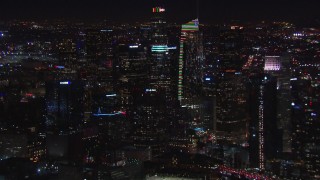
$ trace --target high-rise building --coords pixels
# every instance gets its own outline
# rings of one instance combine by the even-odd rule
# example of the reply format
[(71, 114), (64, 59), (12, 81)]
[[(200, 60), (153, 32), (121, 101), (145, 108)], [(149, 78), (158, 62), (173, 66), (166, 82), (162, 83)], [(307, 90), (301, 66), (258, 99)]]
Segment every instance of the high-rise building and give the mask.
[(150, 57), (150, 86), (160, 92), (160, 90), (169, 102), (173, 101), (172, 93), (173, 89), (172, 66), (172, 59), (170, 58), (168, 44), (168, 34), (167, 25), (165, 17), (165, 11), (166, 11), (164, 7), (159, 5), (153, 8), (152, 8), (151, 31), (151, 39), (150, 44), (151, 48)]
[[(210, 124), (213, 120), (213, 100), (208, 100), (211, 98), (204, 98), (205, 95), (204, 90), (204, 81), (205, 79), (203, 71), (204, 67), (204, 62), (202, 40), (202, 35), (199, 29), (199, 23), (197, 18), (181, 26), (181, 31), (179, 52), (178, 73), (178, 99), (180, 103), (181, 107), (188, 109), (188, 112), (193, 119), (189, 122), (189, 128), (194, 129), (214, 129)], [(208, 112), (208, 108), (210, 109)]]
[(76, 81), (68, 81), (70, 80), (65, 81), (61, 80), (62, 81), (51, 81), (46, 82), (46, 92), (45, 96), (46, 100), (46, 108), (48, 116), (47, 121), (47, 125), (52, 125), (57, 126), (63, 128), (67, 128), (67, 127), (79, 125), (82, 120), (83, 114), (83, 109), (82, 105), (83, 99), (83, 86), (82, 82)]
[(276, 78), (276, 87), (277, 91), (276, 95), (277, 101), (276, 105), (277, 121), (277, 128), (282, 131), (282, 138), (283, 152), (291, 152), (291, 130), (292, 126), (291, 119), (291, 85), (290, 81), (291, 77), (290, 61), (288, 55), (284, 54), (281, 56), (264, 56), (264, 72)]
[(135, 105), (134, 100), (137, 96), (141, 96), (141, 92), (143, 92), (143, 89), (148, 87), (147, 79), (149, 71), (149, 65), (147, 59), (147, 54), (145, 49), (142, 45), (136, 44), (132, 45), (119, 45), (117, 49), (118, 53), (119, 72), (119, 80), (118, 91), (120, 99), (121, 108), (126, 109), (129, 117), (133, 116), (132, 115), (132, 111)]
[(280, 56), (265, 56), (265, 61), (264, 70), (267, 71), (279, 71), (281, 67)]
[(97, 28), (99, 29), (90, 29), (86, 31), (85, 40), (85, 46), (86, 58), (88, 62), (98, 64), (106, 63), (107, 64), (112, 64), (111, 59), (113, 54), (112, 49), (112, 44), (111, 38), (113, 31), (110, 29), (103, 29)]
[(249, 126), (249, 156), (250, 166), (264, 170), (266, 160), (270, 160), (278, 157), (278, 156), (282, 151), (282, 138), (281, 133), (278, 128), (277, 117), (277, 106), (275, 105), (277, 100), (276, 78), (271, 76), (260, 76), (252, 77), (250, 78), (250, 82), (248, 86), (248, 91), (250, 95), (248, 96), (249, 106), (250, 119)]
[(140, 93), (134, 94), (133, 101), (134, 107), (132, 112), (134, 133), (133, 135), (134, 146), (140, 148), (150, 148), (152, 152), (153, 156), (158, 155), (164, 150), (165, 144), (165, 140), (168, 134), (169, 129), (168, 125), (172, 115), (174, 114), (174, 98), (173, 90), (174, 92), (172, 73), (172, 60), (169, 53), (167, 30), (167, 24), (165, 18), (165, 8), (157, 3), (152, 9), (152, 16), (150, 26), (150, 40), (148, 43), (147, 62), (141, 66), (147, 68), (148, 78), (148, 80), (139, 85), (136, 91)]
[(192, 101), (193, 96), (195, 96), (201, 87), (203, 75), (202, 70), (203, 57), (203, 53), (201, 37), (199, 31), (199, 25), (198, 18), (187, 23), (182, 25), (181, 30), (180, 45), (179, 60), (178, 95), (178, 99), (182, 105), (186, 103), (191, 100)]
[(135, 98), (135, 102), (136, 106), (133, 112), (133, 126), (134, 132), (132, 136), (133, 138), (133, 143), (135, 147), (145, 149), (151, 149), (152, 153), (152, 156), (156, 156), (163, 152), (165, 147), (165, 142), (167, 134), (166, 133), (166, 128), (168, 127), (167, 122), (165, 111), (166, 109), (166, 105), (165, 100), (161, 92), (159, 92), (155, 89), (147, 88), (149, 89), (145, 89), (142, 95)]
[(147, 150), (151, 152), (153, 156), (158, 154), (164, 150), (164, 140), (166, 120), (165, 117), (165, 105), (166, 107), (164, 92), (166, 91), (161, 91), (160, 87), (156, 88), (147, 79), (150, 72), (150, 65), (147, 58), (147, 52), (143, 45), (133, 44), (128, 46), (124, 45), (118, 47), (119, 55), (119, 78), (120, 82), (119, 85), (120, 105), (122, 109), (126, 110), (127, 116), (132, 125), (132, 133), (131, 137), (132, 145), (138, 149)]
[[(319, 86), (319, 82), (313, 81), (310, 76), (310, 79), (299, 79), (292, 81), (292, 92), (294, 99), (292, 103), (292, 151), (294, 155), (300, 162), (304, 164), (306, 172), (306, 176), (303, 178), (310, 179), (316, 179), (319, 177), (320, 167), (319, 157), (320, 157), (319, 145), (320, 141), (319, 135), (320, 131), (320, 126), (319, 115), (320, 111), (319, 104), (319, 91), (315, 89)], [(319, 77), (319, 75), (312, 76), (312, 78)], [(314, 72), (320, 72), (317, 68)], [(300, 174), (304, 174), (303, 172)]]
[[(291, 91), (291, 77), (290, 58), (285, 53), (283, 56), (275, 57), (281, 62), (277, 62), (277, 63), (280, 68), (279, 70), (273, 71), (266, 71), (271, 74), (277, 78), (277, 116), (278, 128), (282, 130), (283, 146), (283, 152), (287, 152), (287, 153), (291, 152), (292, 134), (291, 107), (292, 100)], [(268, 57), (267, 55), (266, 58)]]
[(218, 142), (224, 144), (235, 144), (241, 146), (246, 146), (248, 138), (248, 117), (246, 113), (247, 101), (247, 93), (245, 84), (247, 78), (240, 73), (233, 70), (231, 71), (227, 71), (221, 72), (220, 76), (217, 77), (218, 81), (216, 89), (216, 134)]

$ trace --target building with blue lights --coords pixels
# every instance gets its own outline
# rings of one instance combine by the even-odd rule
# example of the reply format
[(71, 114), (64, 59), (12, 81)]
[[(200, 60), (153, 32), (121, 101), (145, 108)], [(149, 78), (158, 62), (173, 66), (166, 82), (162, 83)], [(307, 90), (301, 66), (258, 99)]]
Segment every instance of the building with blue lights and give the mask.
[(83, 114), (83, 96), (84, 91), (82, 82), (78, 81), (60, 80), (62, 81), (50, 81), (46, 82), (46, 92), (45, 96), (46, 100), (46, 109), (48, 117), (53, 120), (53, 125), (60, 127), (64, 127), (65, 128), (71, 126), (79, 125), (80, 122), (82, 122)]

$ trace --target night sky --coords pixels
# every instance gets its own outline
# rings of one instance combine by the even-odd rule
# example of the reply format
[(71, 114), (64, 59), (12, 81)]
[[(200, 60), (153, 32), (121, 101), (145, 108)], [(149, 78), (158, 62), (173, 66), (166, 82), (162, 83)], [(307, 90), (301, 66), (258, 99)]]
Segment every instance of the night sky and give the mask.
[[(150, 15), (151, 8), (158, 0), (0, 0), (1, 6), (0, 19), (6, 20), (11, 19), (26, 19), (30, 18), (34, 19), (69, 18), (84, 19), (88, 20), (106, 17), (112, 21), (117, 22), (123, 22), (142, 21), (147, 20)], [(287, 20), (299, 24), (315, 25), (319, 26), (320, 13), (319, 9), (320, 5), (320, 0), (255, 0), (199, 0), (200, 14), (199, 12), (200, 21), (207, 23), (216, 23), (227, 22), (231, 20), (239, 20), (243, 22), (267, 20), (268, 21), (276, 21)], [(196, 4), (196, 0), (161, 0), (161, 4), (165, 6), (167, 10), (167, 18), (169, 22), (185, 22), (196, 17), (197, 11)]]

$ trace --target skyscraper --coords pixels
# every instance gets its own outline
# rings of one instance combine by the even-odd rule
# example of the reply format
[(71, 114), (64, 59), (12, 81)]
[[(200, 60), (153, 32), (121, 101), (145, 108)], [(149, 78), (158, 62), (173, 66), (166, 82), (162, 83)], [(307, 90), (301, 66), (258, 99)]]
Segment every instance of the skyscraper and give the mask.
[(150, 40), (148, 45), (147, 62), (144, 66), (148, 68), (148, 80), (144, 84), (140, 86), (140, 94), (134, 97), (134, 102), (135, 106), (133, 112), (134, 132), (133, 136), (134, 140), (134, 146), (142, 148), (150, 148), (154, 156), (164, 151), (164, 141), (167, 135), (169, 118), (172, 113), (173, 89), (172, 87), (173, 83), (171, 68), (172, 63), (169, 55), (167, 31), (167, 24), (165, 20), (165, 9), (159, 2), (151, 9), (152, 15), (150, 29)]
[(309, 79), (304, 79), (300, 78), (292, 82), (292, 92), (294, 99), (292, 103), (292, 126), (293, 124), (292, 133), (292, 151), (295, 156), (298, 160), (304, 164), (307, 172), (307, 179), (316, 179), (319, 177), (320, 167), (319, 156), (320, 158), (319, 144), (320, 140), (319, 136), (320, 130), (319, 112), (320, 114), (319, 101), (319, 90), (315, 89), (320, 87), (319, 86), (317, 81), (312, 81), (313, 78), (319, 77), (318, 72), (320, 71), (316, 68), (311, 70), (318, 73), (314, 73)]
[(246, 98), (246, 88), (245, 84), (246, 80), (246, 77), (240, 73), (233, 70), (228, 71), (222, 71), (220, 77), (217, 77), (218, 81), (216, 91), (216, 100), (217, 98), (216, 107), (217, 111), (216, 122), (216, 133), (218, 142), (224, 144), (236, 144), (243, 147), (247, 142), (247, 126), (248, 120), (246, 112), (247, 101)]
[(197, 18), (181, 26), (181, 32), (179, 53), (178, 76), (178, 98), (181, 106), (188, 109), (190, 114), (193, 118), (193, 122), (188, 123), (193, 124), (194, 128), (203, 128), (203, 124), (205, 115), (203, 115), (203, 99), (201, 98), (203, 95), (203, 77), (204, 79), (203, 70), (203, 66), (204, 60), (203, 56), (202, 35), (199, 29), (199, 23)]
[(170, 100), (172, 99), (171, 94), (172, 89), (171, 66), (171, 60), (169, 54), (168, 46), (167, 25), (165, 18), (165, 8), (159, 5), (152, 8), (151, 29), (151, 33), (150, 50), (151, 48), (150, 57), (150, 84), (152, 88), (157, 89), (157, 91), (162, 91), (164, 96), (166, 96), (166, 99)]
[(203, 75), (202, 71), (203, 63), (203, 53), (201, 35), (199, 31), (199, 25), (198, 18), (187, 23), (182, 25), (181, 30), (180, 44), (179, 59), (179, 65), (178, 94), (178, 98), (181, 104), (182, 105), (189, 102), (195, 96), (201, 87)]
[(265, 56), (265, 63), (264, 70), (267, 71), (279, 71), (281, 67), (280, 58), (279, 56)]
[(277, 91), (276, 86), (277, 82), (275, 77), (264, 75), (266, 76), (258, 75), (260, 76), (250, 77), (250, 84), (248, 88), (250, 94), (248, 98), (249, 98), (249, 107), (250, 115), (249, 132), (250, 136), (249, 139), (249, 143), (250, 165), (253, 167), (259, 168), (264, 171), (265, 165), (266, 160), (270, 160), (276, 158), (282, 150), (282, 141), (281, 134), (277, 126), (277, 106), (275, 105), (277, 100), (276, 97)]
[(47, 114), (54, 119), (53, 124), (49, 123), (47, 124), (51, 125), (56, 125), (61, 128), (65, 128), (79, 124), (81, 122), (83, 114), (83, 109), (82, 105), (83, 99), (83, 84), (79, 81), (64, 81), (51, 81), (46, 83), (46, 96), (45, 94), (46, 102), (46, 106)]

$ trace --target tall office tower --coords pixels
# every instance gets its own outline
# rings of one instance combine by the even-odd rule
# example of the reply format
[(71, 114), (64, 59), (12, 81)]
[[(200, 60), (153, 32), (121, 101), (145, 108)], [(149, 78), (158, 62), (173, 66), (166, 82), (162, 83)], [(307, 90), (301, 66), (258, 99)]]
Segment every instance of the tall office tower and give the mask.
[(150, 88), (150, 84), (148, 82), (148, 76), (149, 68), (147, 58), (147, 53), (143, 45), (136, 44), (131, 45), (118, 46), (119, 62), (119, 79), (120, 81), (118, 90), (119, 90), (121, 108), (126, 110), (127, 116), (132, 125), (132, 133), (131, 137), (132, 145), (139, 149), (146, 149), (151, 150), (153, 155), (159, 154), (161, 148), (163, 147), (160, 138), (164, 134), (163, 129), (163, 125), (165, 125), (164, 112), (165, 112), (163, 108), (166, 104), (164, 101), (160, 101), (163, 93), (154, 88)]
[(110, 60), (111, 62), (110, 56), (112, 56), (112, 50), (111, 41), (110, 37), (112, 36), (112, 30), (108, 29), (91, 29), (86, 31), (85, 41), (86, 57), (87, 61), (90, 63), (98, 64), (105, 63), (111, 63)]
[(320, 155), (320, 146), (319, 148), (320, 140), (320, 120), (319, 116), (320, 112), (319, 93), (319, 81), (315, 79), (319, 79), (319, 71), (318, 67), (313, 67), (315, 68), (308, 67), (308, 71), (310, 74), (292, 81), (292, 93), (294, 100), (292, 103), (292, 120), (293, 124), (292, 133), (292, 151), (296, 158), (304, 165), (306, 172), (301, 171), (301, 178), (306, 179), (315, 179), (319, 178), (320, 170), (320, 163), (319, 159)]
[(192, 104), (192, 101), (200, 91), (203, 78), (202, 67), (203, 69), (203, 52), (201, 35), (199, 31), (199, 25), (198, 18), (187, 23), (182, 25), (180, 41), (179, 64), (179, 69), (178, 74), (179, 72), (178, 87), (178, 99), (181, 105)]
[(82, 121), (83, 113), (83, 109), (82, 105), (83, 99), (83, 86), (81, 82), (77, 81), (51, 81), (46, 83), (46, 92), (45, 96), (46, 102), (46, 108), (48, 116), (47, 125), (51, 126), (52, 125), (62, 129), (77, 126)]
[[(151, 40), (152, 46), (156, 45), (167, 45), (168, 41), (167, 36), (167, 24), (165, 18), (165, 8), (158, 6), (160, 7), (156, 7), (152, 8), (151, 28), (152, 34)], [(156, 51), (159, 52), (166, 52), (164, 51)]]
[(119, 58), (121, 87), (120, 87), (123, 99), (122, 98), (123, 104), (128, 108), (128, 114), (133, 126), (133, 145), (138, 148), (146, 148), (151, 150), (153, 155), (157, 155), (163, 151), (164, 146), (163, 142), (164, 130), (167, 120), (167, 111), (171, 105), (171, 103), (166, 103), (171, 100), (172, 91), (171, 64), (168, 54), (168, 50), (167, 25), (164, 16), (165, 10), (163, 6), (159, 6), (159, 1), (153, 1), (157, 4), (151, 9), (152, 15), (150, 26), (144, 26), (140, 29), (143, 31), (142, 37), (147, 39), (140, 39), (136, 43), (129, 45), (128, 49), (123, 51), (128, 53), (120, 53)]
[(264, 171), (265, 167), (265, 161), (273, 159), (278, 157), (278, 153), (282, 151), (282, 137), (280, 132), (277, 126), (277, 116), (276, 97), (277, 91), (276, 87), (277, 83), (276, 78), (269, 76), (264, 76), (260, 75), (255, 77), (251, 77), (249, 83), (248, 87), (249, 97), (248, 95), (250, 117), (249, 130), (249, 159), (251, 167), (259, 168)]
[(142, 45), (136, 44), (131, 45), (119, 45), (117, 48), (117, 59), (119, 68), (117, 77), (119, 75), (118, 93), (121, 98), (120, 100), (121, 108), (126, 110), (130, 119), (133, 115), (133, 108), (135, 107), (134, 100), (137, 96), (141, 96), (141, 91), (142, 93), (144, 88), (148, 87), (147, 78), (148, 73), (149, 69), (147, 58), (147, 54), (145, 49)]
[[(129, 126), (130, 122), (128, 120), (126, 111), (121, 108), (120, 100), (121, 98), (118, 93), (113, 92), (109, 92), (105, 93), (103, 90), (99, 92), (94, 92), (93, 101), (93, 113), (91, 118), (92, 122), (86, 125), (90, 125), (94, 128), (99, 129), (97, 134), (98, 138), (98, 143), (93, 142), (94, 146), (88, 146), (88, 149), (91, 149), (92, 154), (96, 154), (94, 151), (100, 148), (104, 148), (113, 152), (115, 149), (120, 147), (128, 142)], [(104, 156), (105, 152), (101, 152), (100, 156)]]
[(116, 85), (114, 73), (115, 68), (114, 63), (114, 47), (112, 43), (113, 29), (104, 28), (102, 29), (99, 28), (87, 30), (84, 34), (84, 32), (79, 33), (77, 48), (78, 50), (79, 61), (86, 62), (88, 64), (83, 65), (78, 72), (85, 85), (84, 106), (85, 104), (85, 116), (84, 120), (89, 121), (91, 113), (89, 113), (95, 110), (91, 108), (92, 98), (95, 94), (94, 93), (98, 91), (106, 93), (113, 91)]
[(150, 46), (151, 44), (150, 65), (150, 82), (151, 88), (157, 89), (158, 92), (162, 92), (164, 96), (168, 102), (168, 105), (172, 104), (171, 102), (173, 99), (173, 92), (172, 94), (173, 89), (172, 84), (173, 86), (172, 69), (172, 59), (170, 58), (168, 46), (168, 38), (167, 33), (168, 33), (166, 20), (165, 19), (165, 8), (162, 6), (159, 6), (152, 8), (151, 31), (151, 39)]
[[(152, 8), (151, 31), (151, 38), (150, 40), (151, 50), (149, 58), (150, 58), (150, 85), (147, 89), (152, 89), (156, 91), (157, 96), (152, 96), (152, 99), (164, 103), (159, 105), (159, 107), (155, 106), (153, 108), (157, 111), (157, 114), (163, 116), (160, 118), (164, 118), (160, 121), (160, 124), (155, 127), (155, 131), (162, 131), (161, 128), (165, 127), (166, 135), (173, 131), (173, 125), (176, 121), (175, 117), (176, 115), (176, 110), (178, 105), (176, 95), (176, 86), (175, 86), (173, 73), (174, 65), (171, 50), (169, 50), (168, 43), (168, 26), (165, 18), (166, 10), (162, 4), (161, 6), (161, 1), (156, 1), (157, 5)], [(163, 144), (159, 144), (159, 150), (163, 149)], [(159, 117), (153, 117), (156, 118), (152, 121), (158, 121)]]
[(192, 118), (192, 122), (189, 122), (190, 128), (204, 128), (204, 119), (208, 114), (205, 113), (205, 109), (207, 109), (203, 103), (203, 76), (203, 66), (204, 60), (203, 56), (202, 35), (199, 30), (199, 25), (198, 18), (187, 23), (182, 25), (180, 41), (179, 55), (178, 76), (178, 99), (182, 107), (187, 108), (189, 113)]
[(264, 70), (267, 71), (279, 71), (281, 67), (280, 56), (265, 56), (265, 63)]
[(216, 127), (216, 131), (217, 141), (223, 144), (235, 144), (241, 146), (247, 144), (247, 135), (248, 127), (247, 129), (248, 118), (246, 112), (246, 107), (247, 103), (246, 96), (246, 88), (245, 83), (247, 78), (240, 73), (234, 70), (230, 70), (221, 73), (220, 77), (217, 76), (218, 81), (216, 91)]
[(133, 126), (134, 132), (132, 136), (133, 138), (133, 143), (135, 147), (140, 148), (146, 149), (150, 149), (152, 153), (152, 157), (156, 156), (163, 152), (165, 147), (165, 141), (167, 138), (166, 130), (167, 126), (167, 121), (165, 111), (166, 113), (166, 105), (164, 97), (162, 96), (162, 92), (159, 92), (155, 89), (145, 89), (142, 95), (135, 98), (134, 102), (135, 100), (136, 107), (134, 111), (133, 122), (134, 120)]
[(292, 134), (291, 110), (291, 105), (292, 101), (290, 83), (290, 74), (282, 73), (284, 74), (280, 74), (277, 78), (277, 113), (278, 125), (279, 129), (281, 129), (283, 134), (282, 139), (283, 137), (283, 152), (291, 152)]
[(259, 169), (264, 170), (265, 168), (265, 128), (264, 123), (265, 123), (264, 119), (265, 111), (264, 103), (265, 87), (262, 85), (259, 86), (258, 101), (259, 104), (258, 109), (258, 129), (257, 127), (258, 133), (258, 144), (259, 142), (258, 149), (258, 157)]
[(261, 77), (251, 77), (248, 87), (249, 97), (248, 95), (249, 107), (250, 118), (249, 131), (250, 136), (249, 139), (249, 157), (250, 165), (251, 167), (260, 168), (264, 168), (265, 158), (264, 150), (263, 146), (264, 146), (263, 129), (264, 127), (262, 123), (264, 123), (264, 110), (263, 103), (264, 105), (263, 96), (264, 91), (263, 87)]
[(214, 134), (216, 134), (216, 130), (217, 124), (216, 126), (217, 109), (217, 105), (216, 86), (216, 81), (214, 77), (210, 75), (206, 74), (204, 78), (203, 90), (204, 94), (203, 93), (203, 98), (202, 102), (203, 110), (201, 114), (203, 116), (202, 120), (203, 119), (204, 128), (211, 131)]
[(290, 81), (291, 77), (290, 66), (290, 60), (288, 56), (284, 54), (283, 56), (265, 56), (265, 64), (264, 69), (265, 73), (271, 74), (273, 76), (277, 78), (277, 116), (278, 128), (282, 130), (283, 136), (282, 135), (283, 141), (283, 152), (291, 152), (291, 126), (292, 128), (291, 119), (291, 90), (290, 85), (291, 87)]
[(277, 115), (278, 127), (281, 131), (282, 129), (283, 147), (283, 152), (291, 152), (292, 134), (291, 110), (292, 97), (291, 94), (291, 79), (290, 58), (285, 53), (284, 55), (280, 57), (276, 57), (280, 62), (276, 63), (279, 68), (281, 69), (272, 71), (266, 71), (271, 74), (277, 78)]

